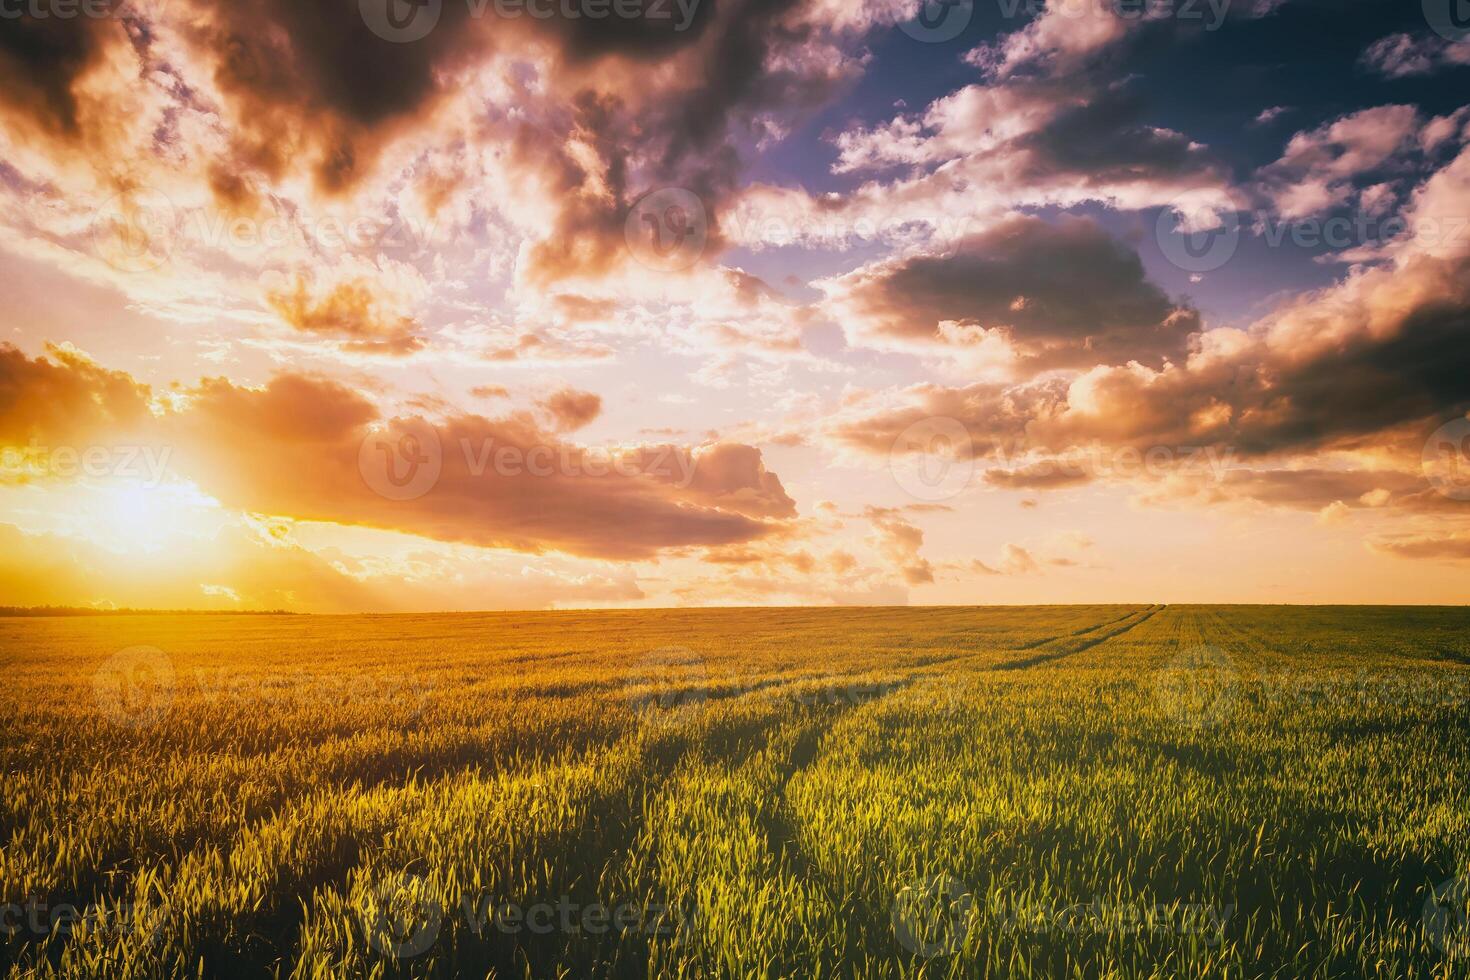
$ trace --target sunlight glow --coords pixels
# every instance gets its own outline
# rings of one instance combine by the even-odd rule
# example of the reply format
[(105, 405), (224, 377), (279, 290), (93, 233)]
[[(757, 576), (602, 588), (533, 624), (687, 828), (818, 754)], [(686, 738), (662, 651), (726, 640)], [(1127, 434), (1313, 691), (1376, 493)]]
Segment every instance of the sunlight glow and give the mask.
[(126, 479), (106, 479), (97, 481), (84, 481), (65, 488), (36, 486), (12, 491), (27, 498), (25, 506), (10, 507), (10, 512), (25, 519), (15, 521), (28, 531), (56, 533), (90, 542), (116, 555), (161, 555), (180, 548), (199, 548), (202, 540), (212, 537), (229, 516), (212, 497), (207, 495), (191, 482), (179, 480), (158, 484)]

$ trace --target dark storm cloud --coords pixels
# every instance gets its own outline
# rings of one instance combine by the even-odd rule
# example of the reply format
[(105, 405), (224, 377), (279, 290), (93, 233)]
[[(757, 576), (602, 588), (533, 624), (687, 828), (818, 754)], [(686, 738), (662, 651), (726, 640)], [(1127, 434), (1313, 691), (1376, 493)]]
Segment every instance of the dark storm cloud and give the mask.
[(1345, 346), (1277, 376), (1277, 391), (1261, 390), (1258, 401), (1273, 420), (1259, 427), (1241, 427), (1242, 445), (1247, 451), (1266, 452), (1287, 446), (1312, 446), (1340, 438), (1366, 436), (1406, 422), (1463, 412), (1470, 404), (1470, 347), (1464, 342), (1470, 327), (1470, 304), (1448, 300), (1432, 302), (1405, 319), (1398, 334), (1379, 343), (1369, 339)]
[(816, 108), (831, 94), (837, 84), (860, 71), (859, 63), (803, 56), (805, 45), (817, 42), (815, 28), (798, 22), (801, 0), (726, 0), (708, 8), (700, 31), (683, 36), (681, 46), (657, 45), (625, 51), (601, 41), (601, 47), (582, 40), (570, 52), (579, 58), (665, 57), (673, 79), (660, 91), (637, 66), (621, 77), (636, 93), (603, 83), (568, 91), (572, 132), (593, 148), (604, 171), (597, 175), (598, 193), (586, 193), (593, 180), (582, 157), (568, 151), (562, 136), (547, 126), (525, 125), (516, 131), (514, 157), (519, 165), (551, 172), (560, 201), (555, 227), (530, 252), (527, 274), (534, 282), (547, 283), (568, 276), (603, 273), (625, 257), (624, 222), (641, 194), (662, 187), (681, 187), (693, 193), (704, 206), (711, 255), (722, 246), (715, 214), (738, 187), (745, 162), (740, 147), (758, 135), (753, 128), (761, 113), (776, 112), (786, 118)]
[(1223, 170), (1212, 154), (1183, 134), (1145, 124), (1149, 102), (1137, 91), (1117, 88), (1103, 91), (1086, 104), (1066, 110), (1039, 131), (1018, 141), (1018, 149), (1026, 151), (1027, 179), (1045, 179), (1067, 174), (1083, 176), (1090, 184), (1114, 184), (1146, 179), (1172, 178), (1189, 175), (1224, 178)]
[[(929, 416), (953, 417), (966, 425), (977, 457), (1018, 444), (1054, 452), (1085, 445), (1223, 447), (1247, 457), (1390, 445), (1415, 449), (1433, 426), (1470, 408), (1470, 348), (1463, 342), (1470, 325), (1470, 294), (1462, 284), (1470, 280), (1470, 262), (1439, 263), (1423, 258), (1397, 270), (1377, 270), (1330, 293), (1304, 301), (1287, 314), (1318, 333), (1315, 338), (1242, 337), (1232, 345), (1198, 354), (1187, 363), (1155, 371), (1136, 365), (1095, 368), (1071, 382), (1001, 388), (985, 384), (955, 389), (927, 386), (913, 393), (910, 405), (839, 422), (832, 431), (839, 442), (886, 453), (906, 427)], [(1378, 307), (1401, 303), (1407, 307), (1370, 329), (1351, 321)]]
[[(1470, 408), (1470, 348), (1463, 342), (1470, 325), (1470, 246), (1465, 241), (1407, 238), (1395, 242), (1375, 265), (1359, 268), (1332, 287), (1296, 296), (1246, 330), (1206, 331), (1197, 335), (1189, 359), (1156, 369), (1138, 363), (1099, 365), (1062, 383), (946, 388), (932, 384), (910, 391), (900, 404), (839, 421), (830, 430), (839, 442), (886, 453), (906, 427), (928, 416), (949, 416), (965, 425), (971, 444), (958, 452), (981, 456), (1016, 445), (1056, 453), (1080, 446), (1147, 447), (1215, 447), (1256, 458), (1349, 449), (1416, 458), (1430, 430)], [(1412, 217), (1461, 214), (1470, 196), (1470, 149), (1462, 153), (1414, 191)]]
[(469, 20), (469, 6), (462, 3), (443, 3), (439, 26), (417, 42), (397, 43), (379, 37), (368, 26), (356, 0), (320, 0), (304, 4), (285, 0), (193, 0), (196, 14), (185, 29), (190, 42), (205, 55), (220, 90), (232, 101), (239, 121), (233, 170), (258, 170), (275, 180), (297, 165), (300, 145), (312, 147), (311, 161), (318, 185), (331, 191), (344, 190), (360, 178), (389, 126), (406, 126), (444, 92), (445, 72), (480, 48), (484, 37)]
[(100, 59), (109, 36), (118, 41), (124, 36), (118, 20), (78, 17), (68, 19), (23, 17), (0, 19), (0, 76), (6, 80), (0, 88), (0, 103), (54, 137), (69, 141), (79, 136), (79, 102), (73, 88), (78, 79)]
[(953, 254), (916, 256), (875, 264), (838, 280), (830, 289), (845, 315), (856, 318), (859, 331), (907, 341), (961, 344), (980, 340), (945, 333), (940, 326), (946, 322), (999, 332), (1032, 369), (1124, 362), (1133, 359), (1154, 362), (1183, 355), (1189, 335), (1199, 327), (1197, 313), (1181, 308), (1146, 278), (1140, 258), (1088, 219), (1065, 219), (1056, 223), (1019, 215), (960, 242)]
[[(8, 81), (0, 102), (40, 130), (47, 140), (74, 140), (101, 119), (79, 104), (78, 80), (102, 58), (107, 43), (138, 47), (137, 77), (161, 70), (173, 76), (172, 96), (206, 112), (216, 91), (223, 101), (227, 146), (207, 164), (209, 180), (222, 206), (241, 206), (258, 178), (271, 182), (306, 173), (326, 193), (348, 192), (368, 175), (389, 142), (429, 127), (435, 111), (471, 71), (496, 54), (532, 69), (511, 81), (526, 97), (513, 115), (523, 131), (511, 134), (523, 164), (560, 171), (560, 193), (568, 209), (556, 228), (567, 263), (601, 263), (633, 201), (644, 191), (670, 184), (687, 187), (714, 206), (734, 187), (742, 164), (738, 148), (758, 114), (771, 110), (798, 112), (822, 102), (833, 79), (852, 77), (861, 66), (834, 57), (815, 58), (803, 49), (825, 30), (808, 22), (803, 0), (701, 0), (686, 9), (670, 5), (665, 16), (567, 16), (557, 4), (551, 17), (507, 16), (492, 2), (444, 1), (434, 29), (407, 43), (387, 40), (369, 27), (359, 0), (182, 0), (123, 17), (7, 18), (0, 22), (0, 64)], [(187, 63), (150, 63), (141, 53), (154, 29), (148, 18), (159, 17), (188, 47)], [(563, 145), (571, 129), (598, 151), (596, 174)], [(492, 109), (485, 114), (485, 132), (501, 136), (510, 115)], [(209, 73), (208, 80), (183, 77), (196, 68)]]
[[(468, 3), (444, 2), (439, 25), (420, 41), (386, 42), (366, 27), (357, 0), (305, 3), (280, 0), (211, 3), (195, 40), (210, 52), (219, 84), (239, 104), (246, 134), (234, 165), (278, 176), (293, 164), (289, 140), (280, 139), (280, 111), (311, 120), (299, 139), (316, 144), (316, 177), (326, 190), (343, 190), (361, 178), (384, 139), (415, 126), (449, 90), (454, 72), (495, 51), (514, 57), (550, 57), (551, 112), (520, 112), (511, 154), (524, 166), (549, 169), (564, 209), (549, 245), (534, 256), (536, 266), (554, 267), (556, 251), (567, 264), (605, 265), (635, 196), (653, 187), (676, 183), (715, 203), (734, 186), (740, 159), (727, 141), (730, 126), (765, 108), (812, 105), (822, 93), (802, 70), (772, 68), (768, 56), (775, 48), (802, 44), (806, 29), (781, 24), (799, 0), (705, 0), (694, 7), (688, 26), (679, 18), (501, 17), (491, 3), (475, 18)], [(592, 195), (585, 159), (563, 146), (570, 129), (598, 152), (600, 192)]]

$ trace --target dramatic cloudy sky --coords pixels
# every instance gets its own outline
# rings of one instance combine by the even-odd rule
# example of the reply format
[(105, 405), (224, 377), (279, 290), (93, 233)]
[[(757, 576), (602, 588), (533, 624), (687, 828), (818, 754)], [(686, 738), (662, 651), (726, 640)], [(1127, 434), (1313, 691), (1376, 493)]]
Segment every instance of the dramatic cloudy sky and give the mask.
[(1470, 596), (1470, 126), (1470, 39), (1462, 0), (980, 0), (921, 9), (909, 0), (0, 0), (0, 604), (380, 610), (619, 605), (1134, 601), (1463, 602)]

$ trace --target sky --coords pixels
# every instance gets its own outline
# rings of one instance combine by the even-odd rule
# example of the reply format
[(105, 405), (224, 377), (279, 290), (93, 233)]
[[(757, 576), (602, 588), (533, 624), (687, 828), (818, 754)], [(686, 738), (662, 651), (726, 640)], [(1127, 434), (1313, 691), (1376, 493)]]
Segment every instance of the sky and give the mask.
[(1464, 603), (1470, 593), (1470, 9), (1460, 0), (324, 0), (0, 0), (0, 523), (0, 604), (346, 612), (621, 606), (1137, 602)]

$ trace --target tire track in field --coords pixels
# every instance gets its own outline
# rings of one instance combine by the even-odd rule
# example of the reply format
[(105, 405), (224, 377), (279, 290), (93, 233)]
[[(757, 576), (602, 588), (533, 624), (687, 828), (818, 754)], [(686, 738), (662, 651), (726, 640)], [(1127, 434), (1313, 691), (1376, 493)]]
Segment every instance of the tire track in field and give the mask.
[(839, 894), (801, 840), (799, 821), (789, 802), (788, 790), (793, 779), (817, 764), (821, 757), (824, 741), (846, 716), (874, 702), (884, 700), (909, 689), (918, 680), (918, 675), (910, 675), (879, 694), (836, 706), (815, 724), (801, 733), (786, 760), (779, 786), (772, 794), (772, 805), (760, 815), (768, 851), (795, 877), (816, 889), (836, 908), (839, 904)]
[(1013, 646), (999, 647), (987, 645), (982, 649), (973, 649), (918, 661), (907, 666), (920, 668), (916, 676), (932, 680), (937, 674), (927, 669), (934, 666), (949, 666), (960, 664), (980, 670), (995, 670), (1006, 661), (996, 662), (993, 658), (1002, 654), (1031, 650), (1079, 637), (1122, 622), (1147, 611), (1147, 609), (1132, 608), (1121, 616), (1086, 625), (1066, 632), (1030, 640)]
[[(999, 671), (1012, 671), (1023, 670), (1074, 655), (1085, 651), (1132, 630), (1147, 621), (1167, 607), (1159, 604), (1125, 618), (1098, 625), (1095, 629), (1116, 625), (1118, 628), (1093, 636), (1085, 636), (1079, 644), (1043, 652), (1033, 656), (994, 665), (991, 669)], [(1081, 634), (1070, 634), (1047, 642), (1063, 643), (1076, 638)], [(1083, 634), (1093, 632), (1087, 629)]]
[(779, 787), (774, 791), (771, 808), (762, 813), (761, 821), (766, 835), (766, 847), (779, 863), (784, 862), (797, 878), (827, 890), (816, 865), (801, 842), (798, 827), (788, 801), (787, 790), (792, 779), (815, 763), (820, 753), (822, 740), (846, 711), (840, 710), (835, 716), (802, 733), (787, 760)]
[(1017, 651), (1035, 649), (1050, 644), (1086, 634), (1124, 621), (1147, 610), (1133, 609), (1121, 616), (1090, 625), (1065, 633), (1030, 641), (1012, 648)]

